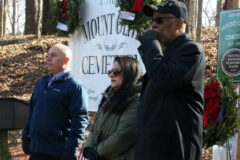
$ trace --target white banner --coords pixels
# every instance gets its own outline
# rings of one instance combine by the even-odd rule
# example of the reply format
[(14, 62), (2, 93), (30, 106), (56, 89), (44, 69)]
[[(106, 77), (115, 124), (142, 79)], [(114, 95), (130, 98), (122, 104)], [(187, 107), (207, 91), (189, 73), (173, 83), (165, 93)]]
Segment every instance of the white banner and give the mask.
[(123, 26), (119, 25), (120, 18), (119, 17), (119, 8), (114, 7), (117, 0), (88, 0), (81, 6), (80, 19), (80, 27), (78, 31), (76, 31), (74, 35), (72, 35), (69, 41), (69, 46), (73, 52), (73, 59), (71, 63), (71, 69), (74, 75), (87, 87), (89, 96), (89, 111), (96, 111), (102, 96), (101, 93), (103, 93), (106, 87), (110, 85), (110, 79), (108, 78), (107, 71), (111, 69), (113, 64), (114, 56), (119, 55), (131, 55), (137, 57), (141, 65), (143, 72), (145, 72), (145, 70), (137, 49), (139, 47), (140, 43), (136, 40), (137, 32), (133, 30), (128, 30), (127, 26)]

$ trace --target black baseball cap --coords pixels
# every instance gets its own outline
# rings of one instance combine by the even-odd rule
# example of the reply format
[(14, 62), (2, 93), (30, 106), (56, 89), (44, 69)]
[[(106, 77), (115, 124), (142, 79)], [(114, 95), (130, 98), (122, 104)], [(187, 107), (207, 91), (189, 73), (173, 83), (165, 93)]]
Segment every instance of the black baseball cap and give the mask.
[(152, 17), (154, 12), (165, 13), (170, 13), (177, 17), (178, 18), (183, 18), (184, 21), (187, 25), (188, 21), (188, 13), (186, 5), (184, 3), (177, 0), (163, 0), (157, 7), (150, 5), (144, 5), (143, 12), (146, 16)]

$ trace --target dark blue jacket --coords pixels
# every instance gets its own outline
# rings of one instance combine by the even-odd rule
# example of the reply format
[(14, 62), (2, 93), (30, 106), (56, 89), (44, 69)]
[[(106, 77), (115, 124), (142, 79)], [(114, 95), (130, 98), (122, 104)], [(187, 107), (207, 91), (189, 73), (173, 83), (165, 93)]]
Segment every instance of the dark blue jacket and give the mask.
[(60, 79), (55, 81), (48, 88), (48, 83), (51, 77), (50, 74), (43, 77), (37, 84), (33, 92), (30, 102), (30, 110), (28, 119), (22, 137), (23, 142), (30, 138), (30, 151), (33, 152), (51, 155), (56, 156), (61, 156), (62, 152), (66, 150), (73, 152), (77, 152), (79, 144), (84, 137), (84, 133), (88, 123), (88, 111), (87, 113), (88, 98), (86, 88), (81, 85), (78, 81), (74, 79), (70, 72), (66, 72)]

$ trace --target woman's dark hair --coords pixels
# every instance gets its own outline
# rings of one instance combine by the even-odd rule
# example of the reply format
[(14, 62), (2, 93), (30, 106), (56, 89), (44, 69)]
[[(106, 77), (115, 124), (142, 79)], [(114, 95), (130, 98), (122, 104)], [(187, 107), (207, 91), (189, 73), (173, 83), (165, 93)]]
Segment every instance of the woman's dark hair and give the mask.
[[(119, 65), (123, 74), (123, 81), (121, 86), (112, 97), (106, 105), (104, 105), (104, 109), (103, 107), (104, 112), (109, 111), (112, 113), (115, 113), (120, 114), (126, 109), (128, 101), (128, 99), (131, 95), (132, 94), (131, 92), (134, 85), (135, 84), (136, 84), (141, 76), (142, 73), (141, 68), (136, 58), (128, 56), (116, 56), (114, 62), (118, 62)], [(103, 97), (99, 106), (100, 108), (104, 101), (104, 97)]]

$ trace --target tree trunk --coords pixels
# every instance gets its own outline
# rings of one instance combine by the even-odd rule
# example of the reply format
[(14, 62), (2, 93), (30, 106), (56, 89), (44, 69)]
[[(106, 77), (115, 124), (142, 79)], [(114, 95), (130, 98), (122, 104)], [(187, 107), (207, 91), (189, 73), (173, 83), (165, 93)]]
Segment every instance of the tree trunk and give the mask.
[(7, 22), (7, 18), (8, 4), (8, 0), (4, 0), (4, 4), (3, 15), (3, 36), (6, 36)]
[(225, 0), (225, 2), (223, 8), (225, 10), (236, 9), (240, 7), (240, 3), (239, 0)]
[(218, 27), (219, 25), (220, 16), (220, 12), (222, 9), (222, 0), (217, 0), (217, 4), (216, 13), (216, 19), (215, 23), (216, 21), (215, 26)]
[(224, 7), (223, 5), (223, 10), (227, 10), (231, 8), (232, 8), (232, 3), (231, 5), (232, 1), (233, 0), (225, 0)]
[(16, 0), (13, 0), (12, 3), (13, 8), (12, 6), (13, 11), (12, 24), (12, 35), (15, 35), (16, 33)]
[(38, 0), (37, 13), (37, 37), (38, 39), (40, 35), (39, 32), (40, 25), (41, 11), (41, 0)]
[(196, 20), (197, 22), (196, 13), (196, 7), (197, 1), (195, 0), (179, 0), (185, 3), (188, 9), (188, 18), (187, 31), (186, 31), (193, 40), (196, 40)]
[(196, 37), (196, 41), (201, 42), (201, 36), (202, 22), (202, 12), (203, 4), (203, 0), (198, 0), (198, 7), (197, 22), (197, 28)]
[(43, 0), (43, 9), (42, 13), (43, 11), (42, 22), (42, 35), (46, 35), (48, 32), (50, 27), (49, 26), (49, 20), (51, 19), (50, 8), (50, 1), (48, 0)]
[(25, 22), (24, 22), (20, 19), (24, 16), (25, 12), (24, 12), (25, 10), (26, 9), (21, 6), (25, 5), (25, 1), (21, 0), (16, 0), (16, 34), (18, 35), (23, 34), (20, 32), (22, 32), (21, 28), (22, 28), (23, 25), (24, 27)]
[(233, 3), (234, 8), (240, 8), (240, 0), (234, 0)]
[(38, 13), (38, 0), (27, 0), (25, 1), (26, 5), (25, 14), (26, 19), (25, 24), (24, 34), (33, 34), (37, 35), (38, 31), (38, 25), (37, 27), (38, 23), (37, 21)]
[(3, 0), (0, 0), (0, 37), (4, 36), (3, 35)]

